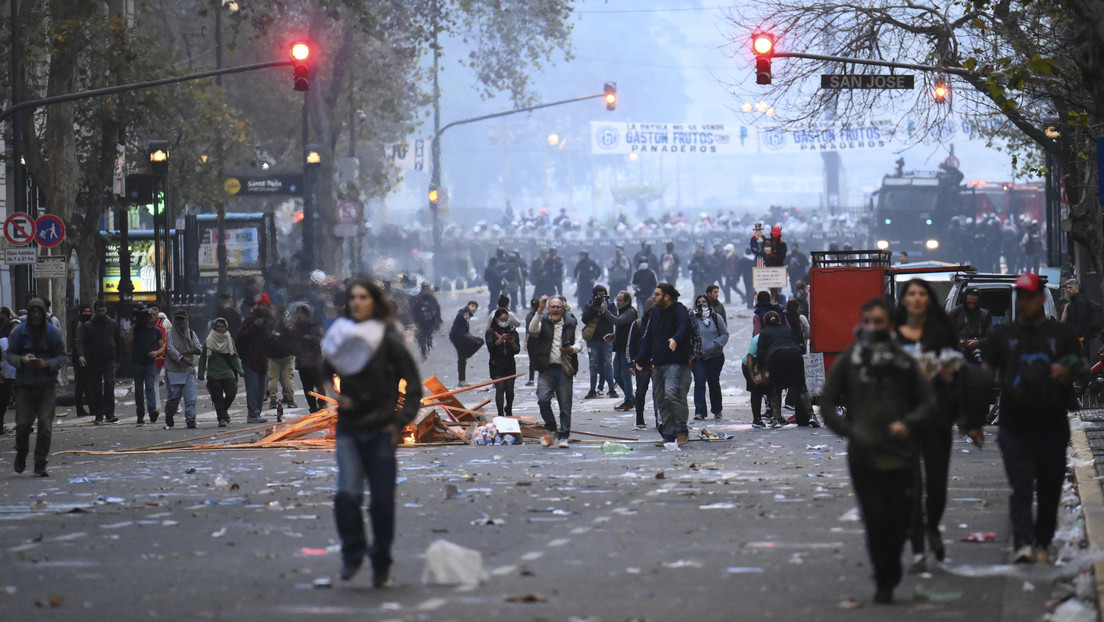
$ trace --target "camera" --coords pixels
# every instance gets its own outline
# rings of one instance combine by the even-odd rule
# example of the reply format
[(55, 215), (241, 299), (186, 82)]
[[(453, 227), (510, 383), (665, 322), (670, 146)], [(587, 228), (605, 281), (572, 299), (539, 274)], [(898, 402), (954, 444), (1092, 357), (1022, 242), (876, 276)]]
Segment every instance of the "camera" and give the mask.
[(150, 310), (143, 307), (139, 307), (133, 311), (132, 318), (132, 322), (136, 324), (141, 323), (151, 318), (152, 314)]

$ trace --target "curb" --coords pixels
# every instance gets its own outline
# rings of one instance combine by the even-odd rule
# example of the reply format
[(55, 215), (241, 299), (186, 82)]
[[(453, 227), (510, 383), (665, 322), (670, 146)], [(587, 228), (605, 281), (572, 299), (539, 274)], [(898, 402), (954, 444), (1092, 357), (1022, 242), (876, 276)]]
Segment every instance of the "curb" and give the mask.
[[(1086, 538), (1089, 543), (1104, 543), (1104, 495), (1093, 464), (1093, 456), (1082, 422), (1082, 426), (1071, 426), (1071, 444), (1077, 457), (1087, 459), (1090, 464), (1074, 467), (1073, 471), (1083, 512)], [(1098, 611), (1098, 619), (1104, 622), (1104, 611), (1100, 607), (1104, 593), (1104, 561), (1099, 561), (1093, 564), (1095, 601)], [(1079, 422), (1081, 416), (1077, 415)]]

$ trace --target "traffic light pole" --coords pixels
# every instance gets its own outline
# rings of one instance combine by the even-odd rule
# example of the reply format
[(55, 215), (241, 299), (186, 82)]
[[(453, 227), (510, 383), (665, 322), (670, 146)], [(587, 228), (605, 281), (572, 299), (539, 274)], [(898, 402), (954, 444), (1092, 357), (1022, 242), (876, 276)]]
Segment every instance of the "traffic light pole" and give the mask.
[[(451, 127), (532, 111), (540, 109), (599, 98), (606, 98), (606, 92), (595, 94), (543, 104), (453, 121), (440, 128), (434, 135), (431, 144), (432, 167), (430, 189), (441, 190), (441, 156), (440, 143), (442, 135)], [(430, 202), (430, 207), (433, 223), (434, 279), (439, 278), (440, 274), (441, 229), (440, 225), (439, 208), (437, 202)]]
[(977, 73), (964, 68), (954, 67), (945, 67), (872, 59), (865, 59), (816, 54), (785, 52), (772, 52), (768, 57), (773, 58), (795, 58), (833, 62), (878, 66), (948, 74), (966, 77), (977, 77)]

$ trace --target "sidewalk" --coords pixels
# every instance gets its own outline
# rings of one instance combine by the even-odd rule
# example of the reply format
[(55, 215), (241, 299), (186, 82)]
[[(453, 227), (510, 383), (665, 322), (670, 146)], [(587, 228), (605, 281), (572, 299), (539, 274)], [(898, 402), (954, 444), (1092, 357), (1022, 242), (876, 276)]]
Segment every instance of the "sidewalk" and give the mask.
[[(1104, 473), (1104, 409), (1087, 409), (1076, 412), (1077, 416), (1071, 420), (1071, 444), (1073, 451), (1072, 469), (1081, 503), (1084, 520), (1086, 540), (1090, 547), (1104, 547), (1104, 488), (1102, 488), (1101, 477)], [(1093, 564), (1093, 570), (1095, 581), (1095, 599), (1098, 611), (1104, 594), (1104, 559)], [(1099, 619), (1104, 620), (1104, 615), (1100, 615)]]

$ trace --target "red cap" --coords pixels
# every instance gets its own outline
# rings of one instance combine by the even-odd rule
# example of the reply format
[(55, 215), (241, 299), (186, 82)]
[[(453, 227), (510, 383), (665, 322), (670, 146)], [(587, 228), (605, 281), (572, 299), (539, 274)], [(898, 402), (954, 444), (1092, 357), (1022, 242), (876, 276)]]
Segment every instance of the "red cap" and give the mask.
[(1028, 292), (1036, 292), (1040, 291), (1042, 287), (1042, 283), (1039, 275), (1034, 273), (1023, 273), (1014, 281), (1013, 286), (1016, 289)]
[(271, 305), (271, 299), (266, 293), (262, 293), (259, 297), (254, 304), (255, 306), (261, 304)]

